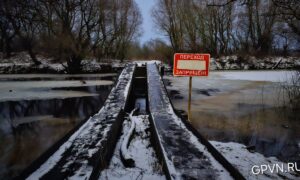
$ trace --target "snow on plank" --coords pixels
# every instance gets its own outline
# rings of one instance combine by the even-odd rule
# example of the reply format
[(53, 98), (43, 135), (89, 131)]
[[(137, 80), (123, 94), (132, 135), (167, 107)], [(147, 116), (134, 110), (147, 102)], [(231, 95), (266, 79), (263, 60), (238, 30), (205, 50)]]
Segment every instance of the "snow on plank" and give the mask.
[(97, 177), (100, 173), (99, 170), (105, 166), (111, 155), (114, 144), (113, 142), (117, 142), (117, 133), (122, 123), (123, 110), (127, 102), (129, 90), (130, 90), (133, 73), (135, 69), (135, 64), (129, 64), (124, 69), (120, 75), (116, 85), (111, 91), (104, 105), (98, 113), (92, 117), (85, 123), (45, 162), (26, 179), (88, 179)]
[[(151, 144), (151, 135), (148, 130), (150, 126), (149, 119), (149, 115), (140, 115), (136, 116), (131, 116), (131, 118), (126, 117), (123, 123), (122, 134), (116, 146), (114, 154), (111, 160), (108, 168), (103, 170), (98, 180), (161, 180), (166, 180), (166, 178), (161, 168), (160, 169), (160, 164), (157, 158), (154, 150)], [(135, 127), (134, 134), (129, 145), (127, 149), (127, 153), (134, 159), (134, 167), (129, 168), (123, 163), (120, 151), (122, 147), (124, 141), (130, 133), (131, 123), (135, 121)]]
[(150, 114), (152, 123), (156, 136), (157, 142), (165, 163), (165, 168), (170, 179), (232, 179), (232, 178), (226, 169), (217, 161), (213, 157), (207, 150), (205, 146), (199, 142), (192, 132), (189, 131), (179, 117), (175, 114), (165, 89), (158, 72), (156, 64), (147, 64), (148, 88), (148, 95)]

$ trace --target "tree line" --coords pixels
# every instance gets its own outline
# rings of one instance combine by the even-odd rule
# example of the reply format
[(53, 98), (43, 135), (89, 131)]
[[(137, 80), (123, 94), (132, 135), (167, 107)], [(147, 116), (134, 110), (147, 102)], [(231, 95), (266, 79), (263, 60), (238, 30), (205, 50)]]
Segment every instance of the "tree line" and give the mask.
[(87, 56), (92, 56), (101, 59), (109, 58), (124, 59), (127, 52), (128, 46), (138, 34), (140, 23), (141, 25), (141, 14), (134, 0), (0, 0), (0, 47), (5, 56), (9, 57), (13, 51), (22, 50), (26, 50), (35, 64), (40, 63), (36, 57), (37, 52), (46, 54), (60, 61), (67, 62), (67, 70), (71, 73), (81, 71), (81, 61)]
[(212, 0), (158, 0), (158, 3), (153, 12), (154, 21), (159, 29), (166, 34), (169, 39), (172, 48), (174, 52), (207, 52), (216, 55), (223, 55), (235, 53), (244, 53), (258, 55), (265, 55), (280, 51), (285, 55), (290, 51), (297, 49), (299, 50), (300, 34), (300, 1), (296, 0), (222, 0), (218, 1)]
[(173, 52), (207, 52), (215, 56), (239, 53), (245, 54), (264, 55), (279, 53), (286, 55), (292, 51), (299, 50), (300, 38), (300, 1), (296, 0), (159, 0), (153, 9), (152, 16), (157, 28), (168, 37), (168, 42), (157, 39), (152, 40), (142, 45), (136, 39), (140, 33), (140, 27), (142, 20), (141, 14), (134, 0), (0, 0), (0, 50), (9, 58), (12, 52), (26, 50), (35, 64), (40, 63), (36, 57), (37, 53), (42, 53), (66, 64), (68, 72), (79, 72), (81, 68), (81, 63), (84, 58), (89, 57), (100, 59), (172, 59)]

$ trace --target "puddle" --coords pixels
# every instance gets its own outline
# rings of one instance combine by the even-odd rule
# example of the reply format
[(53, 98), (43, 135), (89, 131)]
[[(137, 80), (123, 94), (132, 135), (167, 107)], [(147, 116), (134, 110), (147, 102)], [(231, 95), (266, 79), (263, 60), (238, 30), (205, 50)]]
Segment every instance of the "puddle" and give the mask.
[[(75, 80), (55, 79), (44, 81), (32, 81), (28, 80), (24, 81), (7, 81), (1, 82), (0, 95), (1, 93), (0, 109), (0, 179), (10, 179), (18, 174), (32, 162), (56, 142), (63, 137), (80, 122), (88, 118), (100, 110), (114, 82), (106, 80), (89, 80), (83, 75), (85, 83)], [(15, 95), (5, 96), (6, 89), (12, 89)], [(30, 75), (30, 78), (34, 78), (34, 75)], [(46, 78), (53, 78), (51, 75)]]
[[(283, 161), (290, 162), (296, 162), (300, 163), (300, 149), (299, 145), (300, 141), (300, 126), (299, 119), (295, 118), (295, 114), (287, 113), (281, 106), (282, 104), (279, 93), (280, 89), (279, 84), (275, 82), (259, 81), (255, 81), (252, 76), (252, 81), (235, 79), (221, 79), (222, 72), (218, 72), (207, 78), (193, 78), (192, 105), (192, 113), (191, 122), (196, 129), (209, 140), (224, 142), (237, 142), (243, 144), (268, 157), (274, 156)], [(188, 81), (184, 78), (174, 78), (169, 76), (165, 78), (169, 81), (167, 88), (173, 103), (176, 109), (187, 111)], [(181, 96), (182, 99), (176, 98), (176, 96)], [(246, 79), (247, 74), (243, 77)], [(243, 72), (238, 73), (243, 75)]]
[(136, 106), (139, 110), (139, 113), (142, 114), (146, 114), (147, 112), (146, 103), (146, 99), (144, 98), (137, 98), (135, 102), (135, 108)]

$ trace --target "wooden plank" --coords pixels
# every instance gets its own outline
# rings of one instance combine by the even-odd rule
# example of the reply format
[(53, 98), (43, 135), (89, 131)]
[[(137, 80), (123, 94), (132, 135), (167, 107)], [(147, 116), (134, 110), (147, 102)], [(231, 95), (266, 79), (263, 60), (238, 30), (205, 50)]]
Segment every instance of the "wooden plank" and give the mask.
[(198, 146), (204, 146), (199, 142), (193, 142), (194, 137), (192, 133), (188, 131), (188, 130), (174, 112), (162, 82), (155, 64), (147, 64), (148, 90), (148, 97), (151, 123), (154, 127), (157, 141), (159, 141), (159, 148), (163, 156), (166, 171), (170, 179), (217, 179), (217, 172), (212, 165), (208, 157), (204, 153), (200, 151)]

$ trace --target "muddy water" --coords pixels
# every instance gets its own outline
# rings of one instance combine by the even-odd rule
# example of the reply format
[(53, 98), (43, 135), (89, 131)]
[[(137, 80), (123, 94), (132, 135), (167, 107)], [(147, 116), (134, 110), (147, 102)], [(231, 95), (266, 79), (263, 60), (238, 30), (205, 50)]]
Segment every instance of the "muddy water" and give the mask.
[[(225, 79), (220, 76), (222, 73), (218, 72), (218, 76), (213, 74), (208, 78), (194, 78), (193, 82), (192, 101), (192, 113), (191, 122), (197, 130), (209, 140), (225, 142), (236, 142), (244, 144), (250, 149), (268, 156), (274, 156), (283, 161), (296, 162), (300, 163), (300, 119), (295, 117), (295, 112), (291, 113), (282, 108), (283, 104), (284, 94), (282, 89), (280, 83), (265, 81), (254, 81), (230, 79)], [(176, 109), (187, 110), (187, 104), (188, 80), (184, 78), (165, 77), (168, 91), (171, 96), (172, 101)]]
[[(17, 175), (32, 162), (56, 142), (64, 136), (79, 123), (85, 120), (92, 115), (99, 111), (111, 89), (113, 80), (117, 77), (113, 74), (105, 76), (92, 75), (76, 76), (57, 77), (49, 75), (49, 76), (44, 75), (40, 77), (33, 75), (26, 77), (0, 76), (1, 83), (0, 88), (1, 99), (0, 97), (0, 179), (9, 179)], [(23, 79), (20, 81), (16, 79), (21, 78)], [(10, 94), (15, 93), (15, 95)]]

